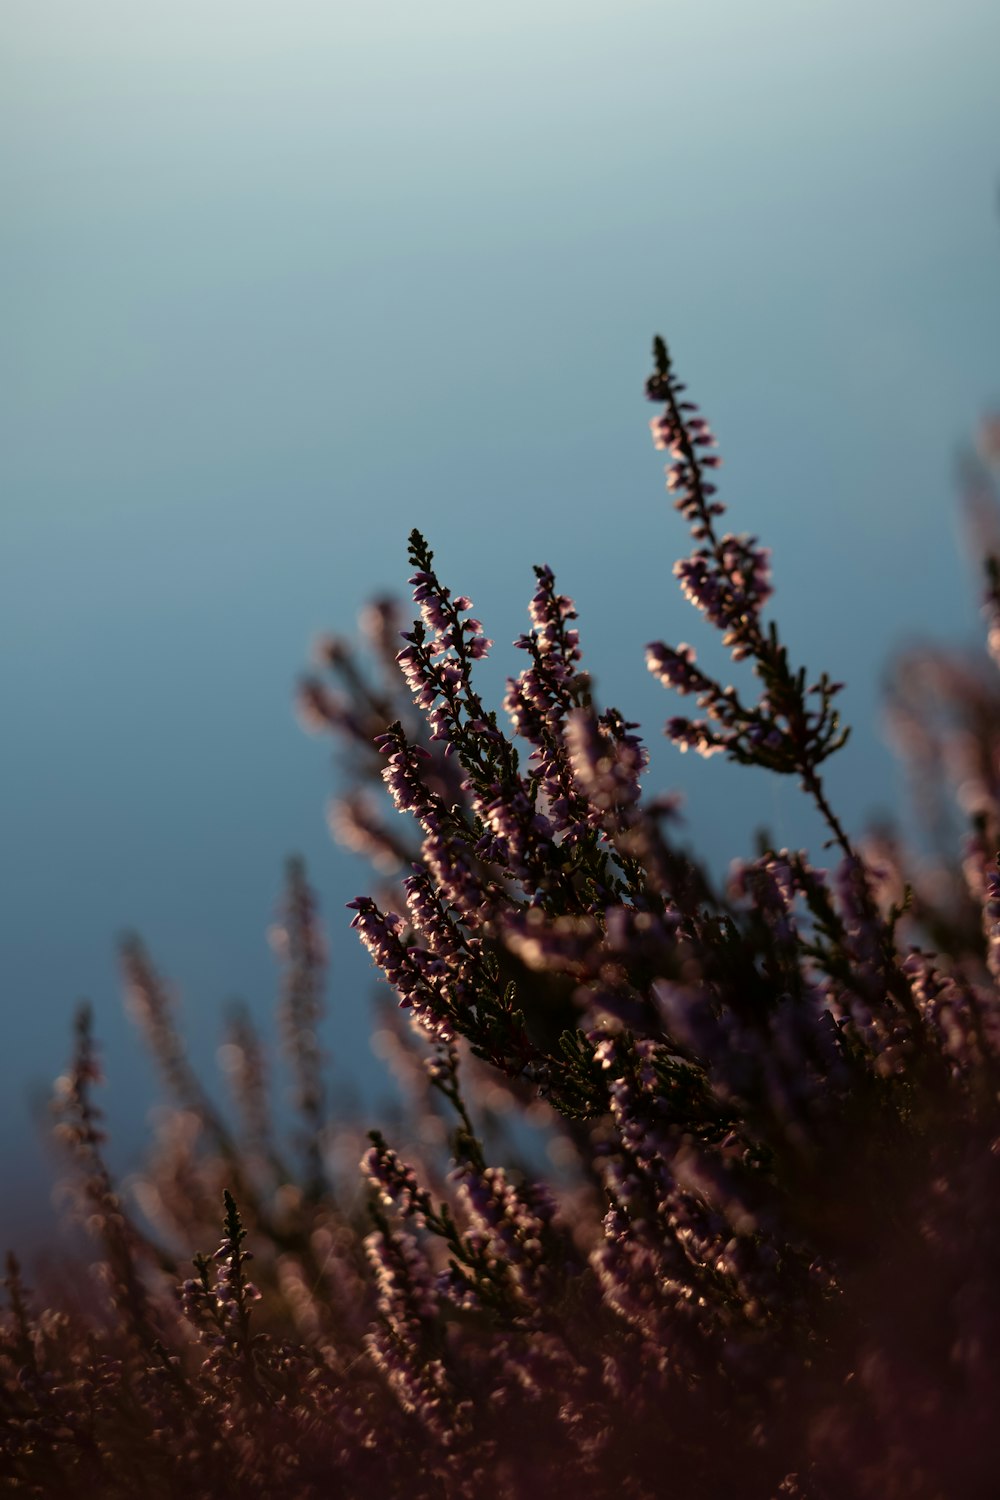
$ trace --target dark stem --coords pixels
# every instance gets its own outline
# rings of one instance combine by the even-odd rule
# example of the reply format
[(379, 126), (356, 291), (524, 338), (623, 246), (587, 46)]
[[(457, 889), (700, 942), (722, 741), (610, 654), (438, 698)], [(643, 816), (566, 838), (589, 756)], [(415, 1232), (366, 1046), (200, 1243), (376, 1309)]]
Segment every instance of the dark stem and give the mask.
[(804, 789), (812, 796), (821, 814), (834, 835), (834, 839), (848, 858), (856, 859), (857, 855), (843, 827), (826, 798), (820, 777), (814, 768), (808, 766), (802, 773)]

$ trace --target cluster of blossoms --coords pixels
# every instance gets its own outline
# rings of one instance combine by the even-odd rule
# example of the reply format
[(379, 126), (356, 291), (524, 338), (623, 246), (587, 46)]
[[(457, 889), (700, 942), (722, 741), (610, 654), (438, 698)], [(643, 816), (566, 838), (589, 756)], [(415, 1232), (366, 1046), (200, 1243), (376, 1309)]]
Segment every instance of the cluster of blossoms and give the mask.
[[(283, 968), (279, 1016), (300, 1127), (288, 1148), (274, 1133), (264, 1045), (244, 1011), (232, 1014), (221, 1053), (234, 1111), (201, 1085), (184, 1049), (171, 996), (135, 940), (122, 952), (127, 994), (170, 1092), (150, 1166), (119, 1190), (103, 1164), (89, 1018), (81, 1016), (74, 1061), (56, 1091), (60, 1141), (75, 1164), (80, 1213), (100, 1245), (99, 1292), (83, 1296), (75, 1270), (35, 1295), (12, 1259), (0, 1349), (0, 1477), (24, 1494), (346, 1497), (539, 1497), (562, 1485), (583, 1497), (779, 1500), (990, 1497), (998, 1490), (993, 1431), (1000, 1367), (1000, 687), (989, 673), (927, 651), (902, 663), (893, 694), (893, 715), (928, 817), (918, 857), (888, 828), (852, 841), (827, 799), (819, 767), (844, 742), (833, 680), (795, 667), (764, 609), (773, 593), (767, 552), (751, 537), (720, 532), (716, 443), (656, 340), (648, 396), (663, 408), (651, 426), (696, 549), (675, 568), (683, 590), (758, 685), (753, 697), (702, 672), (691, 646), (649, 645), (648, 667), (666, 688), (695, 699), (703, 718), (667, 721), (674, 743), (797, 777), (829, 826), (830, 870), (796, 850), (766, 848), (734, 865), (725, 890), (671, 837), (671, 799), (643, 795), (647, 753), (634, 723), (594, 699), (570, 600), (538, 566), (521, 672), (506, 684), (506, 725), (480, 698), (474, 669), (492, 648), (468, 599), (443, 585), (422, 535), (409, 537), (416, 622), (381, 600), (363, 618), (371, 665), (347, 641), (326, 639), (300, 699), (304, 715), (339, 744), (346, 786), (330, 817), (337, 836), (372, 859), (382, 885), (352, 902), (353, 925), (387, 984), (377, 1037), (402, 1086), (396, 1123), (367, 1137), (333, 1110), (319, 1050), (327, 951), (304, 869), (293, 861), (273, 942)], [(992, 566), (986, 603), (993, 647), (1000, 593)], [(953, 778), (963, 830), (944, 788)]]

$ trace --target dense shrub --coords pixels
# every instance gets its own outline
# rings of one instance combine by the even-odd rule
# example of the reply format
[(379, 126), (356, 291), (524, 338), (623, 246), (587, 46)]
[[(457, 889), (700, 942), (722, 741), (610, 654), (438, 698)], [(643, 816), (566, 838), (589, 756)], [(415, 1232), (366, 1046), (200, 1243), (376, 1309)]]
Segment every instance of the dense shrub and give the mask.
[[(333, 812), (336, 836), (371, 857), (383, 889), (354, 901), (353, 925), (395, 994), (378, 1031), (408, 1104), (391, 1128), (360, 1141), (351, 1122), (332, 1124), (317, 1039), (324, 983), (324, 942), (304, 870), (293, 862), (277, 939), (284, 966), (283, 1033), (295, 1076), (301, 1139), (281, 1145), (271, 1126), (264, 1051), (247, 1014), (232, 1015), (222, 1055), (236, 1105), (232, 1117), (194, 1076), (167, 991), (137, 940), (122, 952), (128, 1004), (144, 1029), (170, 1094), (148, 1168), (126, 1200), (103, 1165), (91, 1020), (80, 1014), (74, 1057), (56, 1092), (57, 1132), (73, 1163), (78, 1208), (100, 1247), (96, 1286), (71, 1267), (46, 1308), (11, 1259), (0, 1365), (0, 1469), (8, 1489), (35, 1495), (184, 1496), (589, 1496), (931, 1497), (995, 1495), (994, 1414), (1000, 1391), (1000, 872), (1000, 692), (982, 666), (923, 651), (902, 664), (893, 698), (894, 718), (934, 816), (919, 859), (890, 830), (856, 843), (826, 798), (821, 767), (847, 737), (836, 716), (837, 683), (797, 667), (765, 611), (772, 592), (768, 555), (753, 537), (724, 532), (714, 440), (657, 339), (648, 390), (671, 490), (695, 547), (674, 569), (685, 595), (718, 630), (751, 690), (717, 682), (685, 646), (650, 645), (647, 664), (666, 688), (695, 700), (699, 717), (670, 717), (665, 732), (678, 745), (796, 778), (829, 827), (829, 871), (797, 851), (767, 849), (735, 866), (725, 891), (675, 842), (670, 798), (642, 796), (646, 752), (635, 725), (593, 699), (570, 601), (538, 566), (521, 675), (508, 683), (503, 718), (481, 701), (473, 669), (492, 647), (467, 600), (442, 584), (423, 536), (409, 538), (417, 621), (401, 635), (399, 607), (381, 600), (363, 618), (369, 657), (339, 638), (321, 643), (322, 673), (302, 686), (302, 710), (341, 745), (347, 789)], [(967, 828), (960, 861), (944, 858), (941, 830), (950, 826), (942, 767), (956, 778)], [(1000, 654), (1000, 586), (989, 567), (990, 648)]]

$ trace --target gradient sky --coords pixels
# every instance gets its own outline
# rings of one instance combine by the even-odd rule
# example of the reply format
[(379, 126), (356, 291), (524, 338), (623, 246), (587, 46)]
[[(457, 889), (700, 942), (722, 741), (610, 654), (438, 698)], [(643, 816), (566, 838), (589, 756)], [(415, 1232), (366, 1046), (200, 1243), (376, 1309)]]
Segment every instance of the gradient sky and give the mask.
[(645, 676), (641, 648), (653, 636), (712, 648), (669, 575), (685, 536), (665, 497), (641, 393), (651, 333), (661, 330), (720, 439), (731, 519), (774, 547), (778, 611), (798, 659), (847, 679), (856, 737), (829, 779), (848, 822), (897, 804), (897, 776), (878, 734), (878, 684), (892, 649), (916, 634), (970, 637), (976, 610), (955, 527), (953, 459), (984, 410), (1000, 404), (997, 183), (1000, 173), (1000, 13), (994, 0), (802, 0), (531, 3), (166, 0), (8, 0), (0, 12), (0, 284), (3, 293), (2, 732), (0, 1187), (8, 1242), (33, 1235), (48, 1199), (48, 1168), (34, 1142), (33, 1107), (67, 1057), (69, 1016), (79, 996), (93, 1000), (110, 1078), (107, 1104), (117, 1166), (138, 1160), (154, 1079), (120, 1013), (114, 936), (135, 926), (179, 987), (197, 1060), (210, 1070), (222, 1001), (237, 994), (267, 1018), (276, 978), (265, 938), (287, 852), (305, 854), (329, 920), (337, 975), (327, 1042), (368, 1099), (380, 1088), (367, 1043), (371, 976), (342, 910), (368, 876), (329, 844), (322, 813), (331, 785), (328, 752), (297, 728), (290, 696), (316, 632), (348, 629), (367, 594), (405, 582), (405, 534), (417, 523), (435, 545), (444, 578), (471, 595), (498, 647), (485, 681), (500, 688), (540, 560), (579, 601), (585, 652), (605, 696), (647, 727), (658, 781), (685, 789), (689, 835), (720, 868), (765, 822), (782, 843), (819, 842), (795, 788), (660, 749), (659, 728), (674, 703)]

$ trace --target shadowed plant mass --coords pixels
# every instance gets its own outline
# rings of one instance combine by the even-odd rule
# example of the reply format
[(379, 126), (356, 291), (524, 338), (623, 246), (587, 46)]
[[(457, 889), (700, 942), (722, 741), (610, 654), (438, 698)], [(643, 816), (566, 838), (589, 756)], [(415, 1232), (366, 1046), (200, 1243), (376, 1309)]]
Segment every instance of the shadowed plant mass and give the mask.
[[(548, 566), (537, 566), (520, 671), (497, 710), (481, 698), (476, 669), (493, 647), (468, 597), (450, 591), (419, 531), (408, 542), (415, 621), (393, 600), (376, 600), (362, 617), (363, 643), (327, 638), (299, 695), (304, 718), (337, 742), (343, 787), (330, 817), (336, 838), (371, 861), (374, 886), (352, 903), (352, 924), (384, 979), (377, 1040), (399, 1083), (401, 1104), (379, 1130), (336, 1116), (319, 1038), (327, 960), (317, 902), (300, 861), (291, 861), (274, 943), (284, 969), (279, 1017), (299, 1122), (290, 1141), (273, 1126), (268, 1055), (247, 1012), (231, 1013), (221, 1053), (227, 1091), (201, 1082), (188, 1058), (170, 991), (137, 938), (121, 952), (127, 1003), (159, 1065), (166, 1094), (146, 1167), (126, 1193), (104, 1165), (98, 1053), (86, 1009), (53, 1103), (75, 1211), (98, 1248), (95, 1262), (39, 1266), (39, 1290), (11, 1257), (0, 1356), (0, 1468), (6, 1488), (25, 1495), (533, 1497), (561, 1488), (586, 1497), (983, 1497), (997, 1493), (993, 1430), (1000, 1389), (1000, 773), (1000, 693), (993, 666), (926, 647), (899, 661), (890, 696), (891, 717), (918, 794), (919, 823), (909, 844), (895, 828), (853, 836), (830, 804), (822, 767), (846, 742), (832, 677), (798, 663), (773, 621), (770, 555), (754, 536), (727, 531), (715, 440), (657, 338), (648, 386), (655, 446), (668, 451), (667, 487), (694, 543), (674, 575), (737, 665), (738, 686), (710, 674), (688, 644), (648, 646), (649, 671), (697, 711), (665, 722), (674, 745), (796, 779), (830, 834), (821, 857), (767, 846), (735, 862), (724, 886), (679, 840), (675, 798), (642, 790), (648, 755), (637, 725), (600, 699), (585, 667), (575, 608)], [(993, 656), (1000, 617), (996, 512), (986, 465), (969, 471)]]

